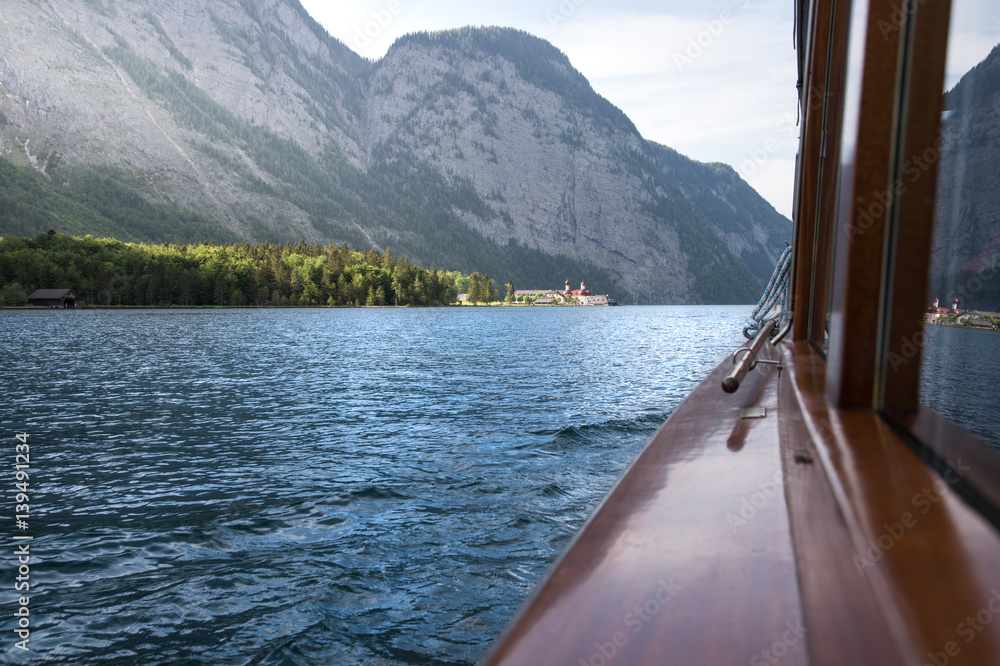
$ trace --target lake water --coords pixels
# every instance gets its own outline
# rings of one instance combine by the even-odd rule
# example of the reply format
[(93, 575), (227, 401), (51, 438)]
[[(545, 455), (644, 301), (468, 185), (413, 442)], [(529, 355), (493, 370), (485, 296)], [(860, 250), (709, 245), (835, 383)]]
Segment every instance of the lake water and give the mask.
[(995, 450), (1000, 452), (1000, 393), (996, 382), (1000, 359), (1000, 332), (939, 325), (925, 325), (922, 349), (921, 384), (921, 401), (989, 444)]
[[(667, 416), (705, 375), (741, 342), (742, 321), (749, 307), (699, 307), (70, 311), (0, 311), (0, 380), (3, 384), (0, 447), (9, 464), (3, 484), (9, 534), (30, 535), (30, 655), (13, 648), (15, 637), (8, 629), (0, 650), (5, 662), (87, 664), (469, 664), (478, 659), (569, 539)], [(14, 530), (14, 455), (18, 432), (30, 434), (29, 529)], [(14, 546), (0, 558), (6, 577), (0, 607), (14, 612)]]

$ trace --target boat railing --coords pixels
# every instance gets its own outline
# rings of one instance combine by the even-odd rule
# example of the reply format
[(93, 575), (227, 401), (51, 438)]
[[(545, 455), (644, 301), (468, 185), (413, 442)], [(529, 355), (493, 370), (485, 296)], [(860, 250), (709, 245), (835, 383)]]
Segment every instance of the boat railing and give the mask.
[(764, 344), (770, 340), (772, 344), (776, 344), (787, 334), (791, 327), (790, 322), (785, 325), (771, 341), (771, 336), (777, 325), (775, 319), (769, 319), (763, 323), (754, 337), (735, 351), (732, 357), (733, 367), (722, 381), (722, 388), (727, 393), (733, 393), (737, 391), (747, 374), (755, 368), (759, 363), (775, 364), (781, 369), (780, 360), (761, 359), (759, 353)]

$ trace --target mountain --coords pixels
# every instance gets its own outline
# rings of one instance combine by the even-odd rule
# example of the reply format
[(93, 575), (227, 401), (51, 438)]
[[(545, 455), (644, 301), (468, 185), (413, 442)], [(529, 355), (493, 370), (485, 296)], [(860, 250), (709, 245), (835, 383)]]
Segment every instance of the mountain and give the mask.
[(418, 263), (484, 273), (522, 287), (552, 287), (585, 278), (594, 292), (609, 292), (624, 302), (750, 302), (757, 298), (792, 227), (727, 165), (698, 163), (642, 137), (625, 114), (596, 93), (562, 53), (545, 41), (511, 28), (473, 28), (403, 36), (379, 62), (367, 61), (327, 34), (295, 0), (6, 0), (0, 27), (0, 160), (6, 177), (0, 183), (0, 234), (30, 235), (53, 228), (62, 233), (113, 235), (134, 240), (294, 241), (345, 242), (356, 248), (388, 247)]
[(996, 169), (1000, 161), (1000, 44), (986, 58), (967, 73), (945, 97), (945, 117), (942, 127), (936, 224), (933, 241), (930, 298), (938, 297), (948, 308), (956, 295), (960, 300), (960, 308), (1000, 311), (1000, 172)]

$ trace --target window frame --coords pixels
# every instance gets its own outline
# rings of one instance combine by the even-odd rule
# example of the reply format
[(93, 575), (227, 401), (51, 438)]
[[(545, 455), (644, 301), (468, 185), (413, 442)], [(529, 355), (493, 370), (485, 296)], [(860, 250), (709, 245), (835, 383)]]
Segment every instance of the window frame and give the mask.
[[(872, 410), (929, 465), (943, 475), (950, 470), (961, 478), (954, 489), (996, 527), (1000, 528), (1000, 456), (979, 439), (919, 402), (922, 334), (937, 190), (937, 160), (919, 179), (900, 188), (906, 161), (938, 146), (952, 0), (904, 4), (910, 11), (899, 12), (900, 0), (815, 0), (812, 4), (808, 58), (814, 70), (829, 72), (821, 88), (806, 80), (802, 94), (804, 124), (801, 139), (796, 215), (797, 249), (793, 290), (794, 340), (807, 342), (824, 361), (824, 387), (827, 404), (838, 410)], [(865, 38), (861, 90), (856, 109), (847, 109), (845, 90), (851, 85), (847, 56), (853, 9), (864, 6)], [(841, 155), (847, 113), (857, 113), (858, 121), (854, 155)], [(824, 259), (822, 239), (832, 240), (834, 260)], [(825, 339), (827, 305), (830, 309), (829, 338)]]
[(797, 248), (811, 248), (812, 252), (800, 252), (796, 258), (793, 303), (805, 305), (800, 316), (795, 317), (792, 334), (793, 340), (806, 340), (824, 359), (826, 354), (827, 313), (831, 283), (832, 248), (829, 243), (822, 244), (815, 242), (820, 238), (829, 239), (833, 232), (836, 203), (838, 168), (832, 156), (839, 156), (847, 45), (846, 37), (850, 16), (851, 0), (818, 0), (812, 6), (807, 55), (810, 65), (807, 72), (825, 72), (822, 80), (809, 79), (802, 82), (801, 103), (804, 121), (801, 142), (796, 212)]

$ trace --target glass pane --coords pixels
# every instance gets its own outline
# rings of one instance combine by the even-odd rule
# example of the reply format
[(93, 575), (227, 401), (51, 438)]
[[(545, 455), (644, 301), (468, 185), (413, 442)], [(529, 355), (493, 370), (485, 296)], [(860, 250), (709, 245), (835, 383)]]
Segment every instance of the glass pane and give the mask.
[(903, 169), (917, 176), (939, 157), (939, 180), (924, 342), (921, 401), (1000, 450), (1000, 392), (996, 381), (1000, 368), (1000, 45), (1000, 5), (994, 0), (954, 0), (949, 44), (940, 152), (933, 150), (926, 152), (923, 165), (915, 159)]
[[(857, 0), (852, 3), (848, 49), (848, 58), (846, 79), (844, 87), (844, 103), (841, 129), (838, 184), (838, 209), (850, 208), (854, 178), (855, 159), (857, 147), (866, 32), (869, 3), (867, 0)], [(834, 281), (830, 279), (826, 301), (827, 309), (823, 349), (825, 354), (828, 345), (832, 319), (839, 315), (833, 310), (834, 302), (833, 291)], [(836, 244), (837, 224), (831, 224), (829, 250), (833, 256), (829, 264), (836, 267)]]

